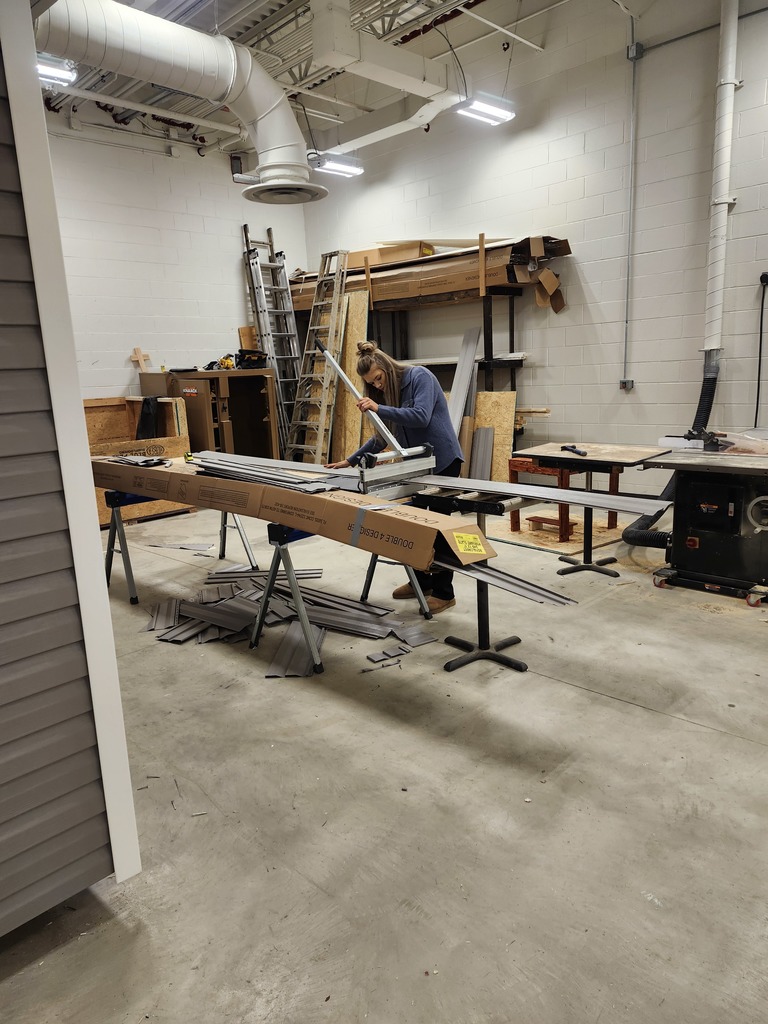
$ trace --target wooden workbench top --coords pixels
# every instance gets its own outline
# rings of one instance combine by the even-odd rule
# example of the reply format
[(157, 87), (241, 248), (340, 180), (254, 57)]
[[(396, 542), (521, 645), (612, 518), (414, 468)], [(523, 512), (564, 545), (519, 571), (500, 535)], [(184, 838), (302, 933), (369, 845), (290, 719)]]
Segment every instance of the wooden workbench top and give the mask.
[[(514, 451), (512, 456), (536, 459), (559, 459), (577, 462), (582, 458), (586, 462), (597, 462), (620, 466), (632, 466), (664, 454), (669, 449), (652, 446), (596, 443), (565, 441), (567, 442), (550, 442), (526, 449)], [(577, 456), (572, 452), (561, 450), (561, 445), (566, 443), (574, 446), (588, 453), (586, 457)]]

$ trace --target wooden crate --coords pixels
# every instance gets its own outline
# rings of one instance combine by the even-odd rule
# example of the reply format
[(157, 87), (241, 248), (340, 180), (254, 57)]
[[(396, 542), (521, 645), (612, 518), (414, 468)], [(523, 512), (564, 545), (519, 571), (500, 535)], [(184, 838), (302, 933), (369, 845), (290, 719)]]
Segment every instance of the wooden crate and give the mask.
[[(190, 449), (185, 404), (183, 398), (158, 398), (162, 435), (151, 439), (134, 440), (143, 401), (143, 397), (84, 399), (84, 406), (90, 453), (94, 455), (142, 455), (169, 459), (183, 456)], [(194, 506), (158, 500), (126, 506), (121, 510), (123, 521), (131, 521), (192, 510)], [(111, 513), (104, 500), (104, 489), (96, 488), (99, 521), (102, 526), (109, 524)]]

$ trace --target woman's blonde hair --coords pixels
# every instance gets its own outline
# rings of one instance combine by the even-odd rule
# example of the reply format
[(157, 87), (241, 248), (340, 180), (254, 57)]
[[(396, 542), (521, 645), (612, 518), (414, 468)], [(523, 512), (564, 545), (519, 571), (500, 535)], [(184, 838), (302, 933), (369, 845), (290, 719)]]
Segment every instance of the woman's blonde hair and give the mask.
[(374, 341), (362, 341), (357, 343), (358, 358), (357, 365), (357, 373), (363, 377), (375, 369), (381, 369), (385, 375), (385, 385), (383, 389), (379, 389), (365, 382), (365, 394), (378, 403), (393, 407), (399, 406), (402, 379), (405, 368), (385, 353), (380, 350)]

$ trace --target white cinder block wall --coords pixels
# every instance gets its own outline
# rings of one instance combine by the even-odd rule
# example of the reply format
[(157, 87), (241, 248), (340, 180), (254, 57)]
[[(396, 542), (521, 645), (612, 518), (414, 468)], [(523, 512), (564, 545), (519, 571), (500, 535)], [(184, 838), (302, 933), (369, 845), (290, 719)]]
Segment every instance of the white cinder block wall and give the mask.
[[(719, 0), (680, 0), (674, 3), (636, 1), (636, 38), (650, 48), (637, 67), (637, 153), (626, 375), (636, 383), (632, 392), (622, 391), (627, 257), (631, 65), (626, 56), (630, 20), (612, 0), (574, 0), (521, 26), (521, 33), (546, 47), (541, 55), (515, 43), (506, 90), (518, 114), (511, 125), (493, 129), (446, 112), (425, 132), (417, 130), (360, 151), (367, 173), (355, 181), (322, 176), (331, 197), (305, 207), (267, 207), (246, 202), (231, 181), (227, 159), (183, 150), (180, 158), (115, 146), (105, 132), (100, 143), (86, 141), (87, 130), (66, 138), (66, 119), (51, 116), (51, 147), (84, 397), (138, 393), (137, 376), (129, 354), (135, 345), (150, 353), (154, 365), (201, 365), (236, 347), (236, 327), (249, 320), (241, 260), (241, 225), (247, 222), (256, 237), (271, 225), (290, 266), (316, 267), (321, 252), (401, 238), (519, 238), (544, 232), (569, 239), (574, 254), (557, 262), (568, 305), (560, 315), (537, 309), (529, 292), (517, 300), (516, 347), (529, 355), (518, 377), (518, 404), (550, 407), (551, 416), (527, 423), (525, 445), (550, 439), (653, 443), (664, 433), (683, 433), (693, 422), (701, 381), (718, 30), (711, 28), (674, 43), (669, 40), (719, 22)], [(731, 430), (750, 427), (754, 419), (761, 271), (768, 271), (768, 105), (768, 13), (758, 13), (740, 23), (731, 193), (738, 199), (730, 217), (721, 374), (710, 427)], [(462, 45), (485, 29), (464, 16), (443, 25), (477, 91), (502, 93), (509, 59), (500, 34)], [(479, 305), (411, 313), (412, 356), (456, 354), (466, 325), (481, 322)], [(510, 25), (518, 6), (506, 0), (487, 0), (482, 16)], [(433, 31), (411, 46), (429, 56), (448, 51), (442, 36)], [(506, 302), (501, 301), (494, 324), (498, 350), (506, 345)], [(345, 76), (356, 98), (365, 103), (377, 87)], [(624, 486), (654, 490), (657, 482), (647, 475)], [(757, 0), (741, 0), (742, 15), (763, 5)], [(768, 422), (768, 385), (760, 421)]]
[(204, 365), (238, 348), (237, 328), (251, 322), (243, 265), (242, 224), (248, 224), (252, 239), (266, 239), (266, 227), (272, 226), (276, 247), (285, 251), (288, 270), (306, 266), (303, 207), (268, 207), (242, 199), (242, 186), (232, 183), (229, 158), (215, 153), (202, 158), (192, 149), (179, 147), (181, 154), (177, 159), (156, 151), (119, 146), (102, 130), (104, 142), (63, 136), (64, 120), (49, 115), (49, 135), (83, 398), (139, 394), (137, 370), (129, 355), (136, 345), (151, 356), (151, 369)]
[[(518, 405), (551, 407), (551, 417), (528, 421), (525, 446), (552, 439), (655, 444), (662, 434), (682, 434), (693, 422), (701, 384), (714, 103), (719, 39), (717, 28), (650, 50), (637, 65), (637, 154), (626, 376), (636, 382), (633, 391), (623, 392), (628, 213), (631, 64), (626, 57), (630, 20), (612, 0), (573, 0), (545, 17), (522, 24), (519, 32), (546, 47), (541, 55), (516, 43), (506, 92), (518, 114), (512, 124), (494, 129), (447, 112), (435, 120), (428, 135), (420, 129), (358, 152), (367, 169), (362, 179), (333, 181), (332, 197), (306, 210), (309, 263), (323, 250), (397, 238), (512, 237), (546, 233), (569, 239), (574, 255), (557, 261), (568, 306), (559, 316), (537, 308), (530, 292), (517, 300), (516, 348), (529, 354), (518, 380)], [(752, 426), (755, 403), (761, 271), (768, 271), (768, 105), (768, 12), (740, 21), (737, 75), (744, 83), (735, 98), (732, 194), (738, 198), (730, 219), (721, 376), (709, 427), (732, 430)], [(718, 0), (682, 0), (676, 3), (630, 4), (646, 13), (636, 23), (636, 38), (648, 47), (720, 21)], [(473, 305), (410, 314), (412, 356), (457, 353), (465, 326), (481, 323), (481, 307)], [(509, 57), (501, 54), (502, 35), (461, 48), (468, 31), (464, 19), (443, 25), (477, 91), (502, 94)], [(482, 5), (483, 17), (510, 25), (517, 5), (500, 1)], [(494, 333), (498, 352), (506, 345), (506, 300), (498, 302)], [(421, 42), (427, 55), (447, 50), (443, 40), (433, 32)], [(624, 484), (653, 491), (659, 482), (649, 472)], [(760, 420), (768, 426), (768, 386)], [(759, 5), (741, 2), (742, 13)]]

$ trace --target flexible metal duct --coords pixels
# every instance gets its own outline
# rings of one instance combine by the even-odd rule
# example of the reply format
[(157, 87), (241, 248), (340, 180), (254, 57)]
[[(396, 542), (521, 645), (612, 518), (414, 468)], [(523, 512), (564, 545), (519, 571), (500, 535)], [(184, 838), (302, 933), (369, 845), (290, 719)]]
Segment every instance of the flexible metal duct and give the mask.
[(259, 163), (256, 172), (261, 182), (244, 190), (244, 197), (272, 204), (308, 202), (325, 197), (327, 189), (310, 182), (305, 142), (282, 88), (266, 73), (246, 47), (233, 43), (223, 35), (211, 36), (158, 18), (111, 0), (60, 0), (36, 22), (36, 45), (40, 51), (193, 95), (227, 107), (242, 121), (258, 153)]

